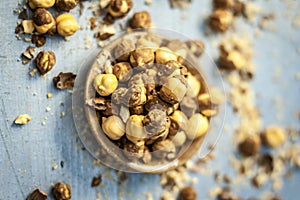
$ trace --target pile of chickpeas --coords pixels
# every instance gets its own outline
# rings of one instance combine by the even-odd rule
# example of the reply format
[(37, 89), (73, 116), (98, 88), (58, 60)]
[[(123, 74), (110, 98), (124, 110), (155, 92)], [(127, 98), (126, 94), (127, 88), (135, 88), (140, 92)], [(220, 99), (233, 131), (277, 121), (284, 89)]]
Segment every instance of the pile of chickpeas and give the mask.
[[(159, 42), (146, 37), (142, 37), (136, 41), (125, 40), (116, 46), (114, 50), (115, 60), (111, 60), (111, 68), (106, 70), (95, 77), (93, 84), (96, 94), (93, 100), (98, 119), (103, 131), (110, 140), (123, 150), (132, 159), (138, 159), (145, 163), (160, 159), (170, 160), (175, 159), (179, 152), (194, 140), (200, 138), (205, 135), (209, 128), (209, 120), (213, 115), (217, 114), (217, 106), (218, 102), (212, 100), (211, 96), (206, 91), (206, 86), (200, 74), (191, 73), (189, 64), (186, 60), (189, 42), (167, 41)], [(121, 49), (134, 49), (131, 51), (124, 51)], [(159, 154), (152, 153), (160, 150)], [(181, 44), (179, 46), (174, 43)], [(151, 43), (151, 47), (147, 46)]]

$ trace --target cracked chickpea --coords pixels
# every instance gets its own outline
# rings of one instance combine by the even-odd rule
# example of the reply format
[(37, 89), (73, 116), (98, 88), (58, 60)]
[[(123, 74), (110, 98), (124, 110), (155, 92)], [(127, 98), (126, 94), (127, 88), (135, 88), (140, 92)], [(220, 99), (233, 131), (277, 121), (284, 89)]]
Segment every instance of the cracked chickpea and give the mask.
[(50, 71), (54, 66), (56, 62), (56, 57), (54, 53), (55, 52), (49, 51), (43, 51), (39, 52), (35, 60), (36, 67), (37, 67), (41, 75), (43, 75)]
[(142, 65), (153, 63), (155, 58), (154, 53), (154, 51), (150, 48), (138, 48), (131, 53), (130, 58), (130, 62), (133, 67), (144, 66)]
[(52, 7), (55, 3), (55, 0), (28, 0), (28, 4), (31, 9), (42, 8), (48, 8)]
[(186, 84), (183, 77), (179, 76), (175, 77), (172, 77), (168, 78), (166, 82), (162, 87), (159, 94), (162, 99), (167, 102), (171, 104), (173, 104), (177, 103), (181, 101), (185, 95), (187, 90), (186, 85)]
[(190, 139), (196, 139), (202, 136), (208, 131), (209, 127), (209, 122), (207, 118), (201, 114), (200, 113), (196, 113), (191, 117), (187, 123), (187, 131), (186, 129), (187, 137)]
[(115, 116), (109, 116), (102, 124), (102, 129), (107, 136), (111, 139), (113, 140), (117, 140), (121, 138), (125, 133), (125, 125), (121, 119), (119, 117)]
[(63, 182), (60, 182), (56, 183), (52, 189), (52, 193), (54, 197), (55, 200), (67, 200), (71, 199), (71, 188), (69, 184), (61, 183)]
[(146, 87), (145, 89), (144, 85), (132, 85), (128, 90), (126, 94), (126, 99), (128, 100), (127, 104), (131, 107), (142, 105), (146, 103), (147, 99), (146, 92)]
[(130, 23), (131, 27), (135, 29), (138, 28), (147, 28), (151, 27), (151, 18), (150, 14), (146, 11), (142, 11), (140, 12), (136, 12), (133, 16)]
[(127, 62), (122, 62), (115, 64), (113, 67), (113, 73), (117, 78), (120, 81), (127, 81), (129, 80), (132, 73), (131, 69), (131, 65)]
[(100, 74), (95, 78), (94, 82), (94, 86), (99, 95), (104, 96), (108, 96), (113, 93), (116, 89), (118, 85), (118, 81), (115, 75), (113, 74)]
[(128, 13), (131, 9), (133, 5), (133, 4), (132, 0), (111, 0), (111, 1), (110, 5), (108, 9), (109, 15), (113, 17), (114, 18), (118, 18), (122, 17)]
[(47, 34), (54, 35), (56, 32), (56, 23), (51, 13), (44, 8), (39, 8), (37, 9), (36, 9), (33, 15), (33, 20), (34, 26), (37, 31), (38, 32), (42, 34), (49, 33)]
[(59, 10), (68, 12), (73, 9), (78, 5), (79, 1), (80, 0), (56, 0), (55, 3), (56, 6)]
[(72, 35), (78, 30), (79, 26), (76, 20), (73, 15), (66, 13), (67, 14), (62, 14), (57, 17), (56, 20), (57, 28), (57, 32), (62, 36), (70, 36)]

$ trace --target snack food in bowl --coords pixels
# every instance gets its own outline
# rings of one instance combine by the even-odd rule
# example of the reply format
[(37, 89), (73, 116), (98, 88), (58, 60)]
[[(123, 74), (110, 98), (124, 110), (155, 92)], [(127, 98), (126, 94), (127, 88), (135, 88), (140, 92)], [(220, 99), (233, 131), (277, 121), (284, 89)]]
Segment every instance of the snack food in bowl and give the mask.
[[(189, 49), (190, 42), (171, 39), (145, 30), (141, 30), (128, 33), (117, 38), (102, 49), (91, 66), (84, 73), (84, 87), (79, 95), (83, 94), (84, 98), (80, 109), (84, 113), (85, 121), (78, 120), (78, 110), (73, 114), (79, 134), (83, 142), (96, 158), (100, 159), (104, 164), (120, 170), (134, 172), (159, 173), (175, 167), (184, 163), (197, 153), (210, 127), (210, 119), (218, 113), (218, 103), (212, 101), (208, 85), (197, 61)], [(77, 123), (84, 123), (85, 129)], [(79, 106), (75, 99), (74, 105)]]

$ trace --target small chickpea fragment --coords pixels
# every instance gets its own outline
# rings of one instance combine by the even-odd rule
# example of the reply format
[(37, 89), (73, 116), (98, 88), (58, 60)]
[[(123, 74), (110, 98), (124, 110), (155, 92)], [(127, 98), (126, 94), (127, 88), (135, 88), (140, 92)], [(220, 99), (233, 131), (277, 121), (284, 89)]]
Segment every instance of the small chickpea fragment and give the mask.
[(52, 7), (55, 3), (55, 0), (28, 0), (28, 4), (31, 9), (42, 8), (48, 8)]
[(21, 114), (23, 115), (19, 115), (15, 120), (14, 123), (17, 124), (22, 125), (27, 124), (30, 120), (31, 122), (31, 117), (27, 114)]
[(146, 11), (142, 11), (140, 12), (136, 12), (133, 16), (130, 23), (131, 27), (135, 29), (136, 28), (147, 28), (151, 27), (151, 18), (150, 14)]
[(169, 48), (165, 47), (162, 47), (156, 50), (156, 63), (160, 64), (164, 64), (168, 62), (169, 61), (173, 60), (177, 61), (177, 55), (172, 52)]
[(117, 140), (121, 138), (125, 133), (125, 126), (123, 122), (119, 117), (115, 116), (109, 116), (102, 124), (102, 129), (107, 136), (111, 139), (113, 140)]
[(108, 96), (113, 93), (116, 89), (118, 85), (118, 81), (115, 75), (113, 74), (100, 74), (95, 78), (94, 82), (94, 86), (99, 95), (104, 96)]
[(279, 127), (275, 126), (269, 126), (271, 127), (267, 127), (265, 131), (263, 132), (262, 137), (265, 143), (270, 147), (275, 148), (279, 146), (283, 143), (284, 143), (286, 139), (286, 135), (285, 130)]
[(56, 23), (54, 18), (51, 13), (44, 8), (40, 8), (36, 9), (33, 15), (33, 22), (34, 26), (37, 31), (38, 32), (42, 34), (49, 33), (47, 34), (54, 35), (56, 32)]
[(223, 46), (220, 46), (221, 54), (219, 58), (220, 67), (225, 69), (232, 70), (239, 70), (243, 68), (245, 66), (246, 62), (245, 58), (243, 57), (241, 53), (236, 50), (227, 51)]
[(187, 129), (186, 134), (187, 132), (187, 137), (190, 139), (196, 139), (202, 136), (208, 131), (209, 127), (209, 122), (207, 118), (201, 114), (200, 113), (196, 113), (190, 118), (187, 124)]
[(57, 32), (62, 36), (70, 36), (72, 35), (78, 30), (79, 26), (73, 15), (69, 14), (60, 14), (56, 19), (57, 28)]

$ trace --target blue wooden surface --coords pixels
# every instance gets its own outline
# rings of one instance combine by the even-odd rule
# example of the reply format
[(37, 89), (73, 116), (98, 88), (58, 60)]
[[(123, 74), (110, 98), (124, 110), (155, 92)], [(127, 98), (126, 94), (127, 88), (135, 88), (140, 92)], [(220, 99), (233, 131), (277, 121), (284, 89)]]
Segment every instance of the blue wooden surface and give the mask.
[[(68, 183), (72, 186), (73, 199), (83, 200), (88, 199), (96, 199), (96, 193), (100, 193), (101, 199), (145, 199), (144, 192), (151, 192), (156, 200), (162, 191), (158, 183), (159, 175), (128, 174), (128, 179), (120, 185), (117, 184), (117, 176), (115, 172), (104, 166), (100, 167), (93, 163), (93, 159), (88, 152), (79, 150), (82, 146), (76, 135), (76, 131), (72, 120), (71, 105), (72, 94), (67, 91), (57, 91), (52, 84), (52, 77), (63, 71), (77, 72), (88, 50), (84, 48), (85, 44), (83, 37), (87, 34), (92, 36), (92, 32), (84, 30), (75, 34), (70, 41), (66, 41), (59, 37), (48, 38), (47, 44), (42, 49), (55, 51), (57, 58), (57, 63), (53, 70), (48, 73), (46, 79), (37, 76), (31, 77), (27, 74), (30, 70), (28, 65), (24, 66), (16, 60), (29, 44), (16, 40), (14, 33), (17, 17), (12, 11), (17, 5), (17, 0), (1, 0), (0, 5), (0, 49), (0, 170), (0, 200), (14, 200), (25, 199), (28, 193), (38, 187), (50, 194), (51, 184), (61, 180)], [(299, 80), (295, 79), (295, 74), (299, 72), (300, 56), (297, 52), (300, 46), (300, 30), (292, 27), (292, 20), (300, 6), (300, 1), (293, 1), (295, 5), (290, 8), (281, 1), (254, 1), (263, 7), (264, 12), (276, 12), (275, 22), (277, 30), (275, 32), (269, 31), (263, 31), (259, 37), (253, 37), (253, 31), (258, 24), (245, 23), (240, 18), (236, 24), (244, 24), (240, 32), (248, 32), (253, 39), (257, 72), (252, 84), (258, 97), (257, 102), (261, 110), (264, 124), (266, 125), (275, 123), (287, 126), (291, 125), (299, 128), (299, 121), (295, 116), (295, 111), (299, 109), (300, 95)], [(211, 0), (194, 0), (189, 10), (183, 12), (178, 10), (171, 10), (167, 1), (153, 0), (153, 5), (149, 7), (145, 6), (143, 0), (135, 0), (134, 11), (148, 10), (151, 14), (155, 25), (161, 28), (171, 29), (182, 33), (192, 38), (198, 38), (204, 40), (207, 45), (207, 51), (214, 58), (217, 54), (217, 50), (212, 42), (221, 36), (213, 36), (205, 37), (202, 29), (204, 19), (211, 11)], [(229, 111), (226, 122), (229, 126), (231, 131), (222, 135), (216, 150), (216, 158), (208, 165), (212, 168), (233, 173), (228, 164), (227, 155), (233, 152), (231, 142), (232, 129), (237, 121), (236, 117)], [(300, 174), (297, 172), (292, 178), (286, 180), (280, 193), (287, 200), (299, 199)], [(199, 199), (208, 199), (207, 193), (214, 185), (213, 176), (198, 175), (199, 181), (195, 186), (198, 191)], [(248, 197), (261, 194), (264, 190), (257, 190), (246, 184), (234, 189), (238, 194)], [(27, 113), (32, 116), (32, 121), (24, 126), (16, 126), (12, 124), (15, 117), (23, 113)], [(90, 187), (92, 177), (100, 173), (104, 175), (102, 186), (95, 188)], [(78, 10), (72, 11), (77, 17), (82, 26), (86, 26), (87, 17), (78, 15)], [(282, 99), (283, 110), (278, 110), (273, 102), (275, 97)], [(274, 82), (274, 68), (281, 69), (282, 73)], [(47, 99), (46, 94), (49, 92), (54, 93), (53, 98)], [(290, 12), (291, 18), (286, 20), (285, 13)], [(60, 114), (63, 110), (67, 114), (62, 119)], [(57, 170), (52, 170), (53, 163), (58, 165)], [(45, 109), (48, 105), (52, 109), (48, 113)], [(47, 118), (45, 127), (40, 123)], [(64, 168), (60, 167), (60, 161), (64, 161)], [(270, 190), (267, 186), (265, 190)]]

